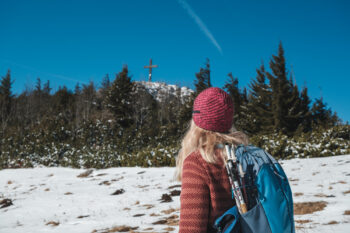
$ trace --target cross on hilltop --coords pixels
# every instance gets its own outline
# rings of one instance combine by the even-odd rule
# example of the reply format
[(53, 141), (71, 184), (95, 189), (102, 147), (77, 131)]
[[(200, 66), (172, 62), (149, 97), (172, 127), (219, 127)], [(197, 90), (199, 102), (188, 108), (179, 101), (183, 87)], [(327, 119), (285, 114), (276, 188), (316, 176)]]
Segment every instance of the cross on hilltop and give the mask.
[(152, 65), (152, 59), (150, 59), (150, 63), (149, 66), (144, 66), (144, 68), (149, 68), (149, 82), (153, 81), (152, 80), (152, 68), (156, 68), (159, 66), (157, 65)]

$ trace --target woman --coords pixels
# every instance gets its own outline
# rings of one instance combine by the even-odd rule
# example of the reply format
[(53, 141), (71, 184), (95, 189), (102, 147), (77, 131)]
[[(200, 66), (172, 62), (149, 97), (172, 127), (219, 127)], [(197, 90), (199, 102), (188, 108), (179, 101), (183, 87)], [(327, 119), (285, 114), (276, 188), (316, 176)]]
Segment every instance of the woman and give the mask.
[(179, 229), (179, 233), (216, 232), (212, 227), (216, 218), (225, 212), (228, 208), (232, 207), (235, 203), (232, 197), (230, 185), (225, 167), (226, 154), (224, 149), (223, 144), (227, 142), (236, 145), (249, 143), (246, 135), (235, 130), (233, 124), (233, 114), (234, 112), (232, 99), (227, 93), (219, 88), (210, 87), (201, 92), (194, 101), (192, 118), (189, 129), (185, 135), (182, 142), (182, 146), (177, 159), (176, 178), (182, 182), (182, 187), (180, 199), (181, 203)]

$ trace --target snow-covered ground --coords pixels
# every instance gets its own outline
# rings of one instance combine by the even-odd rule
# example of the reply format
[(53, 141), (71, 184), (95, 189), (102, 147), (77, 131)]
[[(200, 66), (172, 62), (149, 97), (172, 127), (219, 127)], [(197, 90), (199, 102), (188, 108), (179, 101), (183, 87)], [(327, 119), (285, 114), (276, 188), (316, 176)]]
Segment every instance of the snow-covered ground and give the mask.
[[(93, 170), (91, 174), (86, 177), (77, 177), (86, 170), (66, 168), (54, 168), (38, 167), (33, 169), (8, 169), (0, 171), (0, 201), (8, 197), (14, 204), (0, 209), (0, 233), (24, 232), (28, 233), (51, 232), (77, 233), (82, 232), (138, 232), (178, 232), (179, 200), (179, 183), (173, 181), (174, 168), (116, 168)], [(281, 162), (290, 180), (295, 203), (324, 201), (324, 209), (309, 214), (295, 215), (297, 232), (338, 233), (350, 233), (350, 155), (332, 157), (307, 159), (295, 159)], [(118, 195), (110, 195), (116, 192)]]

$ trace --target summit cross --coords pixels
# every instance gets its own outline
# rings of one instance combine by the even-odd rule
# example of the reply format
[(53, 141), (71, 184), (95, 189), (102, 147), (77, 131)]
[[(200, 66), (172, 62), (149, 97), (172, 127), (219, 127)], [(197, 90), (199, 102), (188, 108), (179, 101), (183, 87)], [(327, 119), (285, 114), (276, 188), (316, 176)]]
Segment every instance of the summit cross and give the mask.
[(156, 68), (159, 66), (157, 65), (152, 65), (152, 59), (150, 59), (150, 63), (149, 66), (144, 66), (144, 68), (149, 68), (149, 82), (153, 81), (152, 80), (152, 68)]

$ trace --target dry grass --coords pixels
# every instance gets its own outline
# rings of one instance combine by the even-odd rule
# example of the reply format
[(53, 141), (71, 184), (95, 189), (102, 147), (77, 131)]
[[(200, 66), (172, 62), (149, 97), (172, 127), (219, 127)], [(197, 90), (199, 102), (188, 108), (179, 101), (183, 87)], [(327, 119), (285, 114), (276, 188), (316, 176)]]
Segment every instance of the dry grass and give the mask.
[(177, 211), (180, 209), (169, 208), (171, 209), (161, 211), (162, 213), (167, 214), (169, 214)]
[(51, 191), (49, 190), (51, 189), (48, 188), (44, 189), (44, 191)]
[(142, 206), (142, 207), (146, 207), (146, 209), (150, 209), (154, 207), (154, 205), (149, 204), (145, 204), (143, 205)]
[(179, 216), (174, 214), (175, 215), (172, 215), (168, 217), (157, 221), (152, 223), (154, 225), (160, 225), (177, 226), (179, 223)]
[(121, 226), (115, 226), (109, 229), (106, 229), (100, 233), (105, 233), (120, 232), (132, 232), (134, 230), (138, 229), (138, 227), (132, 227), (123, 225)]
[(110, 181), (106, 180), (104, 181), (99, 183), (99, 185), (110, 185), (111, 184)]
[(12, 184), (13, 183), (10, 179), (7, 183), (8, 184)]
[(133, 217), (140, 217), (146, 215), (144, 214), (137, 214), (133, 215)]
[(295, 178), (297, 179), (291, 179), (293, 178), (289, 179), (290, 182), (299, 181), (299, 179)]
[(82, 173), (77, 176), (79, 178), (85, 178), (89, 176), (91, 173), (92, 175), (93, 169), (90, 169), (86, 170), (86, 171)]
[(324, 225), (330, 225), (339, 224), (339, 222), (333, 220), (331, 221)]
[(294, 193), (294, 196), (298, 197), (296, 196), (302, 196), (304, 194), (300, 192), (295, 192), (297, 193)]
[(346, 212), (345, 210), (343, 215), (350, 215), (350, 210), (346, 210)]
[(350, 192), (350, 190), (346, 190), (348, 191), (344, 191), (343, 194), (349, 194)]
[(65, 195), (70, 195), (74, 194), (70, 192), (66, 192), (66, 193), (63, 194)]
[(47, 225), (57, 226), (61, 223), (53, 221), (52, 221), (50, 221), (45, 224)]
[(310, 202), (294, 203), (294, 214), (297, 215), (301, 215), (314, 213), (314, 212), (323, 210), (327, 205), (327, 202), (321, 201), (317, 202)]
[(99, 174), (95, 175), (97, 176), (104, 176), (108, 174), (106, 173), (101, 173)]
[(168, 189), (177, 188), (181, 188), (181, 185), (172, 185), (174, 186), (169, 186)]
[(304, 224), (312, 222), (311, 220), (295, 220), (295, 222), (300, 224)]
[(317, 197), (327, 197), (327, 195), (322, 193), (318, 193), (313, 196)]

